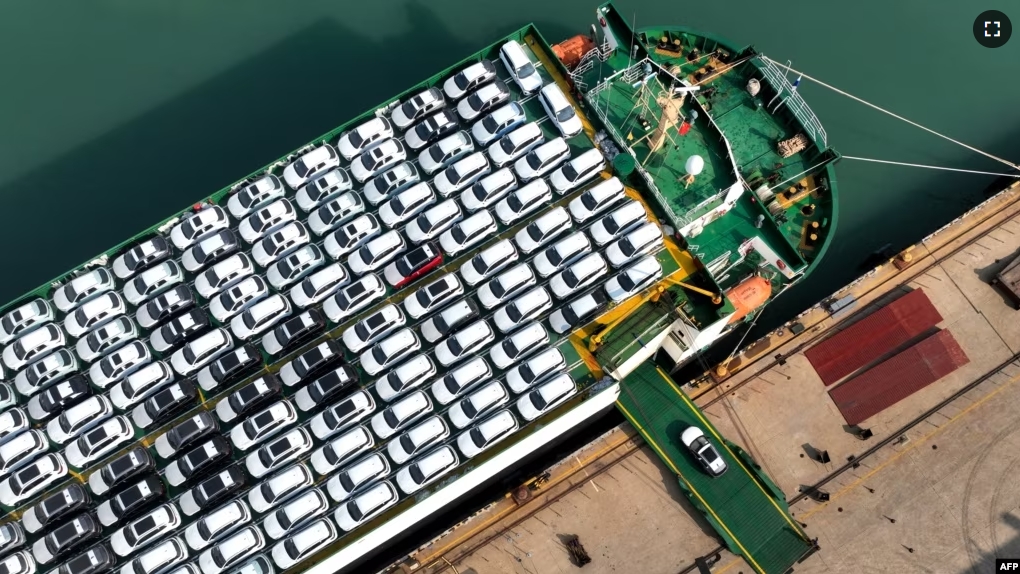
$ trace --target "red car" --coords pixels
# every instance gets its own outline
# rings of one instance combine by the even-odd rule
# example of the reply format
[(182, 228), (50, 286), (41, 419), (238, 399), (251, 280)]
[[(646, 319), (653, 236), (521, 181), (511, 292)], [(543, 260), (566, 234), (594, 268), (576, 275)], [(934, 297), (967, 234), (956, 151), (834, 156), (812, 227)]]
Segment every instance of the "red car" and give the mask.
[(384, 275), (388, 283), (395, 288), (399, 289), (407, 285), (430, 272), (442, 264), (443, 256), (437, 243), (430, 242), (413, 249), (397, 260), (387, 266), (384, 271)]

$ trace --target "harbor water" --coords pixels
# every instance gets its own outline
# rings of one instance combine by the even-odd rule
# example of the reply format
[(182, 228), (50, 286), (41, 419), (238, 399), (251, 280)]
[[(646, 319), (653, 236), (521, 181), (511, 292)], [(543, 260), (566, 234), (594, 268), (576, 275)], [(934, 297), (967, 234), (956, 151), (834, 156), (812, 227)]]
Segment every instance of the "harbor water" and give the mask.
[[(0, 237), (0, 301), (8, 301), (330, 129), (531, 20), (552, 43), (589, 29), (597, 2), (590, 0), (520, 0), (510, 3), (446, 0), (239, 2), (97, 0), (92, 2), (9, 2), (0, 7)], [(970, 32), (980, 8), (948, 0), (920, 2), (810, 2), (618, 0), (617, 6), (638, 25), (683, 24), (728, 37), (850, 92), (1003, 158), (1020, 159), (1019, 38), (998, 49), (982, 48)], [(876, 249), (900, 247), (942, 225), (984, 198), (996, 178), (843, 160), (839, 168), (840, 214), (836, 241), (822, 265), (807, 282), (777, 300), (762, 318), (763, 325), (781, 322), (866, 270)], [(846, 155), (1001, 172), (1006, 167), (930, 135), (804, 80), (799, 88), (828, 131), (829, 142)]]

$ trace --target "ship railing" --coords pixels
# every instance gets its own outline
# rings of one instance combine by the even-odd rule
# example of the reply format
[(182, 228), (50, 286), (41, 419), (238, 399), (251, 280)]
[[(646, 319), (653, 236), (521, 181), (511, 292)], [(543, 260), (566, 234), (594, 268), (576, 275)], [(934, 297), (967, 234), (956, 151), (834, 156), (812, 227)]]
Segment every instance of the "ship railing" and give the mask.
[(601, 46), (597, 46), (583, 55), (578, 64), (570, 74), (571, 78), (576, 81), (581, 75), (593, 69), (595, 61), (605, 62), (608, 59), (612, 52), (608, 42), (604, 42)]
[(782, 100), (802, 125), (805, 130), (815, 143), (821, 143), (823, 148), (827, 148), (827, 135), (818, 118), (796, 89), (789, 81), (786, 75), (774, 64), (772, 60), (763, 54), (759, 54), (757, 58), (760, 63), (759, 68), (766, 79), (776, 91), (779, 96), (786, 96)]

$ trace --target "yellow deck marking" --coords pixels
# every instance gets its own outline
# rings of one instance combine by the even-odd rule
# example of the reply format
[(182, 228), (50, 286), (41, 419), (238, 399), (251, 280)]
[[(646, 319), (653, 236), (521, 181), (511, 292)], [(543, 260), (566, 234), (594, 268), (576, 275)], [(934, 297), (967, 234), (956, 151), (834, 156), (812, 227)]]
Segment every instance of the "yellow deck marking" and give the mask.
[(601, 366), (586, 346), (581, 338), (575, 334), (571, 334), (568, 338), (575, 350), (579, 355), (586, 366), (592, 373), (595, 376), (596, 380), (600, 379), (604, 376), (604, 372)]
[(686, 484), (688, 489), (697, 497), (707, 511), (710, 512), (717, 522), (733, 540), (741, 550), (743, 555), (750, 563), (755, 570), (764, 574), (766, 573), (756, 562), (749, 551), (745, 548), (736, 536), (732, 533), (707, 502), (693, 486), (679, 471), (674, 465), (669, 457), (666, 456), (649, 434), (636, 420), (629, 412), (620, 401), (617, 401), (617, 405), (624, 413), (628, 419), (641, 433), (646, 440), (681, 480)]
[(751, 480), (759, 489), (793, 529), (800, 534), (803, 539), (808, 540), (803, 532), (798, 525), (794, 523), (788, 513), (778, 506), (773, 496), (765, 490), (749, 469), (745, 465), (741, 458), (734, 453), (723, 439), (716, 431), (714, 426), (710, 425), (690, 399), (679, 389), (661, 368), (656, 367), (656, 370), (666, 383), (669, 388), (673, 389), (690, 408), (693, 413), (699, 418), (705, 427), (710, 430), (720, 444), (742, 468)]

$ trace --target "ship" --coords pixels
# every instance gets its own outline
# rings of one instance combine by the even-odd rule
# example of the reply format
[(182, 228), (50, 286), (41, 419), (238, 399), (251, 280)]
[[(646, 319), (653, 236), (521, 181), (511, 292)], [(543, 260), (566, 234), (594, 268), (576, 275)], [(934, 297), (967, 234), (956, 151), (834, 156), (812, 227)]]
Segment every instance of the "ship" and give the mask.
[[(149, 506), (90, 530), (61, 550), (63, 558), (109, 554), (116, 533), (159, 505), (187, 509), (165, 536), (187, 550), (185, 531), (228, 503), (251, 507), (248, 525), (173, 559), (174, 572), (279, 571), (321, 574), (351, 571), (513, 469), (613, 407), (625, 376), (647, 361), (675, 370), (754, 319), (774, 299), (810, 274), (832, 243), (838, 217), (836, 153), (821, 124), (781, 67), (758, 51), (684, 26), (631, 27), (611, 2), (597, 7), (591, 30), (552, 45), (534, 25), (525, 26), (72, 270), (0, 308), (6, 431), (1, 448), (28, 432), (40, 443), (15, 455), (0, 483), (1, 527), (13, 532), (0, 551), (18, 553), (25, 574), (48, 569), (51, 550), (37, 551), (48, 529), (25, 528), (24, 517), (76, 484), (93, 490), (76, 512), (90, 512), (147, 475), (163, 484)], [(167, 447), (170, 432), (204, 415), (223, 437), (236, 437), (243, 423), (280, 405), (291, 414), (275, 436), (234, 442), (214, 465), (193, 476), (181, 475), (179, 451)], [(304, 479), (294, 487), (325, 502), (285, 530), (266, 522), (302, 494), (265, 507), (262, 490), (285, 471)], [(149, 464), (134, 478), (98, 493), (92, 486), (139, 447)], [(232, 469), (241, 484), (210, 506), (197, 508), (195, 486)], [(264, 467), (263, 451), (296, 432), (312, 443), (279, 466)], [(295, 375), (295, 363), (317, 349), (332, 349), (335, 361), (314, 380)], [(99, 404), (103, 413), (72, 431), (49, 430), (84, 400)], [(322, 450), (359, 430), (368, 441), (347, 458), (329, 465)], [(346, 493), (338, 474), (370, 458), (382, 469)], [(74, 379), (85, 390), (44, 410), (33, 399)], [(436, 388), (467, 362), (484, 373), (463, 387)], [(416, 360), (425, 376), (399, 389), (390, 374)], [(126, 380), (143, 371), (170, 375), (134, 395)], [(392, 456), (402, 447), (429, 426), (441, 430), (403, 456)], [(234, 413), (244, 392), (260, 394), (257, 409)], [(553, 367), (530, 378), (532, 360), (542, 355)], [(235, 552), (226, 564), (211, 563), (212, 549)], [(11, 482), (42, 474), (46, 479), (26, 490)], [(150, 551), (156, 543), (122, 554), (124, 564)], [(510, 298), (493, 294), (518, 276)], [(177, 313), (163, 315), (149, 303), (157, 299)], [(437, 328), (436, 317), (471, 322)], [(203, 359), (198, 342), (219, 352)], [(128, 426), (111, 439), (114, 419)], [(327, 377), (340, 392), (323, 395)], [(233, 356), (237, 371), (217, 361)], [(345, 408), (353, 419), (333, 424)]]

